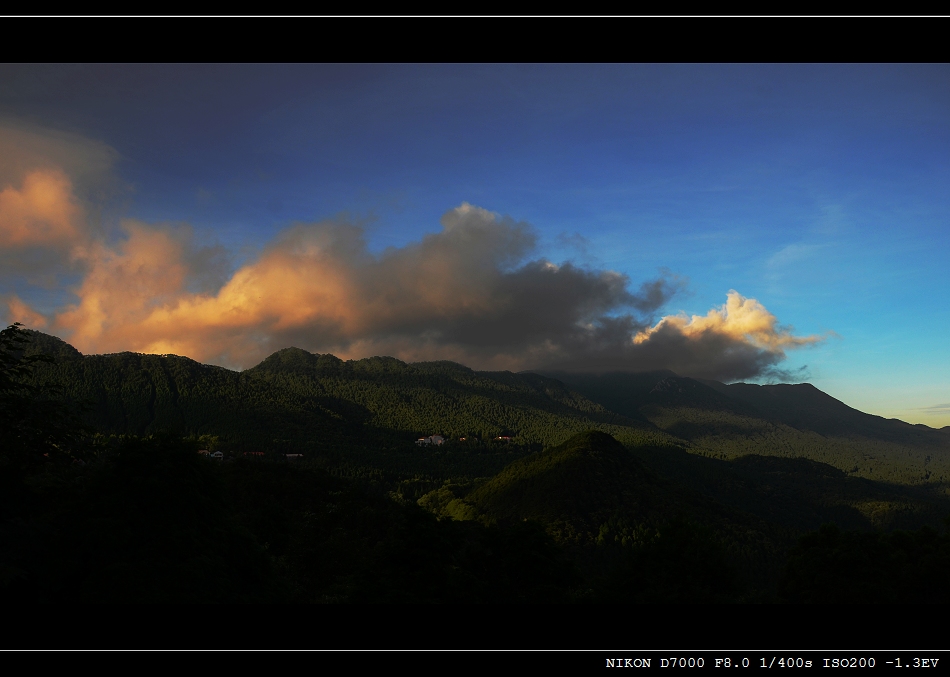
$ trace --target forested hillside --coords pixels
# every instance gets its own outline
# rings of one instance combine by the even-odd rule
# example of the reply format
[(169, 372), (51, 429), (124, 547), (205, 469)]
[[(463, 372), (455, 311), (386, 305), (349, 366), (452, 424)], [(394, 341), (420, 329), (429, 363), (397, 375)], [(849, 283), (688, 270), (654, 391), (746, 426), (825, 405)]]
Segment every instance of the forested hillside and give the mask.
[(39, 366), (31, 376), (34, 384), (48, 383), (60, 389), (68, 400), (82, 406), (84, 420), (98, 431), (107, 434), (146, 435), (158, 432), (169, 432), (186, 436), (219, 436), (236, 450), (270, 449), (284, 439), (319, 447), (334, 446), (347, 437), (348, 420), (311, 398), (302, 397), (295, 392), (274, 387), (265, 381), (219, 367), (204, 365), (181, 356), (128, 353), (84, 356), (61, 340), (32, 331), (26, 354), (51, 354), (56, 362)]
[[(56, 363), (37, 366), (33, 383), (53, 382), (74, 402), (85, 404), (85, 421), (101, 433), (145, 435), (161, 431), (202, 439), (224, 452), (302, 453), (345, 476), (363, 477), (411, 502), (446, 484), (462, 485), (494, 475), (514, 459), (558, 445), (576, 433), (594, 429), (612, 435), (661, 472), (729, 505), (799, 528), (815, 528), (826, 518), (854, 525), (897, 526), (938, 520), (950, 478), (950, 445), (945, 432), (861, 413), (806, 384), (765, 386), (703, 382), (666, 372), (599, 374), (478, 372), (453, 362), (405, 363), (387, 356), (348, 361), (291, 348), (278, 351), (254, 367), (240, 373), (179, 357), (128, 353), (85, 356), (57, 338), (31, 331), (28, 352), (52, 355)], [(413, 440), (436, 433), (447, 438), (441, 447), (417, 447)], [(809, 471), (797, 459), (812, 461)]]
[[(702, 493), (655, 472), (609, 435), (593, 431), (577, 435), (551, 450), (516, 461), (464, 498), (483, 518), (508, 524), (530, 519), (544, 525), (557, 542), (570, 549), (586, 570), (612, 577), (628, 558), (649, 560), (663, 555), (672, 575), (703, 581), (695, 572), (705, 570), (711, 561), (723, 570), (710, 578), (708, 589), (691, 591), (705, 601), (715, 601), (719, 595), (761, 597), (778, 575), (784, 549), (789, 544), (792, 531), (705, 497)], [(688, 553), (678, 547), (665, 551), (670, 537), (689, 540)], [(651, 600), (658, 601), (673, 591), (656, 589)], [(739, 573), (745, 585), (730, 590)], [(640, 458), (663, 451), (640, 449)], [(647, 601), (640, 590), (634, 597)]]
[(514, 444), (556, 444), (576, 432), (594, 427), (606, 430), (632, 442), (655, 442), (669, 439), (650, 425), (618, 415), (572, 391), (559, 381), (530, 373), (477, 372), (453, 362), (435, 362), (407, 364), (393, 358), (377, 357), (345, 362), (331, 355), (315, 355), (296, 348), (288, 348), (277, 352), (244, 373), (305, 397), (344, 403), (364, 422), (375, 427), (400, 432), (409, 440), (421, 435), (440, 434), (449, 439), (486, 442), (499, 437), (510, 437)]
[(926, 485), (938, 491), (950, 482), (950, 436), (949, 432), (871, 415), (853, 409), (808, 384), (755, 385), (742, 383), (728, 385), (718, 382), (679, 377), (668, 372), (640, 373), (573, 374), (564, 372), (553, 374), (588, 398), (629, 418), (644, 420), (685, 443), (690, 452), (711, 458), (732, 459), (751, 454), (787, 458), (806, 458), (836, 467), (846, 475), (906, 485)]
[[(529, 373), (477, 372), (450, 362), (407, 364), (389, 357), (347, 361), (289, 348), (241, 374), (176, 356), (125, 354), (84, 356), (54, 337), (7, 328), (0, 337), (0, 418), (7, 443), (1, 450), (0, 597), (23, 601), (308, 601), (312, 602), (697, 601), (705, 602), (818, 601), (827, 591), (825, 569), (858, 601), (878, 579), (900, 574), (917, 583), (883, 589), (881, 600), (895, 599), (911, 590), (934, 588), (942, 601), (947, 592), (931, 580), (950, 550), (950, 536), (939, 534), (950, 506), (937, 470), (947, 461), (942, 432), (866, 416), (808, 386), (725, 386), (669, 374), (564, 375), (564, 380)], [(854, 575), (849, 543), (873, 557)], [(448, 438), (443, 445), (416, 446), (416, 437), (438, 433)], [(211, 462), (195, 453), (202, 448), (224, 451), (225, 463)], [(870, 470), (849, 467), (858, 454)], [(920, 457), (932, 474), (917, 475)]]
[(84, 356), (60, 340), (34, 331), (28, 352), (57, 355), (57, 363), (40, 367), (33, 376), (36, 383), (47, 380), (63, 388), (69, 399), (87, 404), (87, 421), (98, 429), (118, 434), (146, 434), (162, 430), (197, 436), (214, 435), (237, 450), (308, 447), (317, 450), (407, 444), (422, 436), (440, 434), (455, 442), (464, 437), (469, 445), (487, 445), (499, 437), (508, 437), (515, 447), (557, 444), (578, 431), (599, 428), (629, 443), (670, 443), (670, 437), (649, 424), (618, 415), (576, 393), (558, 381), (533, 374), (502, 372), (477, 372), (452, 362), (406, 364), (393, 358), (379, 357), (345, 362), (331, 355), (315, 355), (293, 347), (276, 352), (257, 366), (240, 373), (171, 355), (119, 354)]

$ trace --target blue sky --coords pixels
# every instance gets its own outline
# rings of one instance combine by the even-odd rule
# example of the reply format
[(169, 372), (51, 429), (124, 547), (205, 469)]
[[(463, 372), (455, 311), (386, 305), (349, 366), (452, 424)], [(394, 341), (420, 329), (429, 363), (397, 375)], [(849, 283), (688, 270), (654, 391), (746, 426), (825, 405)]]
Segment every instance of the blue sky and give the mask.
[[(791, 336), (822, 339), (768, 353), (759, 381), (784, 375), (806, 381), (866, 412), (937, 426), (950, 425), (950, 236), (950, 66), (865, 65), (477, 65), (153, 66), (9, 65), (0, 67), (0, 177), (15, 217), (30, 171), (61, 172), (63, 199), (76, 207), (57, 227), (70, 246), (7, 236), (7, 272), (0, 277), (0, 292), (26, 315), (90, 353), (168, 345), (187, 355), (187, 346), (162, 337), (157, 318), (139, 313), (90, 321), (112, 308), (93, 291), (95, 281), (116, 287), (115, 260), (134, 260), (133, 241), (152, 253), (167, 245), (172, 258), (150, 263), (168, 272), (181, 263), (183, 280), (146, 277), (163, 290), (143, 302), (149, 309), (187, 304), (189, 322), (212, 307), (185, 293), (213, 295), (243, 269), (260, 286), (268, 253), (289, 265), (291, 231), (312, 240), (352, 248), (347, 228), (361, 228), (366, 247), (320, 265), (342, 272), (320, 284), (349, 289), (332, 297), (346, 306), (363, 280), (399, 280), (431, 250), (465, 254), (438, 238), (446, 213), (456, 214), (466, 233), (507, 243), (513, 259), (495, 249), (479, 264), (499, 271), (476, 285), (477, 272), (444, 283), (475, 305), (516, 293), (512, 275), (536, 259), (551, 262), (604, 298), (610, 270), (627, 276), (630, 293), (646, 281), (664, 279), (669, 285), (659, 304), (633, 311), (619, 295), (599, 303), (594, 325), (629, 315), (633, 334), (679, 312), (703, 316), (724, 304), (731, 289), (763, 306)], [(281, 339), (352, 357), (377, 348), (407, 358), (465, 358), (476, 366), (527, 366), (539, 350), (447, 339), (481, 316), (455, 317), (414, 336), (405, 327), (430, 313), (444, 312), (446, 302), (405, 287), (414, 302), (382, 324), (356, 316), (312, 315), (296, 324), (257, 308), (254, 320), (217, 330), (211, 352), (190, 347), (196, 359), (243, 367), (257, 352), (228, 353), (223, 335), (276, 350)], [(553, 339), (563, 358), (577, 343), (562, 333)], [(139, 334), (102, 328), (137, 323)], [(32, 256), (39, 262), (28, 269), (14, 264)], [(454, 213), (464, 203), (486, 211)], [(531, 241), (516, 238), (521, 221)]]

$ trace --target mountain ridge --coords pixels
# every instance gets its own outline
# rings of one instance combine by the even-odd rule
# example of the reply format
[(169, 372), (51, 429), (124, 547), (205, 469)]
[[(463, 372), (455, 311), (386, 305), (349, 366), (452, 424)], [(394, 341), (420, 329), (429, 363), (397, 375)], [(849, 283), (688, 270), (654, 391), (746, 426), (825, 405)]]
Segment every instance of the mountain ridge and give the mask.
[(724, 459), (753, 455), (808, 459), (830, 465), (850, 475), (905, 484), (950, 483), (950, 428), (939, 430), (859, 412), (809, 384), (726, 384), (679, 376), (667, 370), (634, 373), (614, 372), (599, 374), (479, 371), (451, 361), (405, 362), (385, 355), (350, 361), (293, 347), (278, 350), (241, 373), (174, 355), (157, 356), (127, 352), (85, 356), (61, 339), (33, 331), (29, 351), (52, 353), (60, 362), (37, 370), (37, 382), (52, 378), (73, 398), (93, 404), (89, 423), (110, 434), (146, 434), (163, 429), (196, 436), (218, 436), (235, 451), (298, 449), (317, 454), (355, 453), (352, 449), (409, 449), (412, 441), (438, 433), (453, 446), (493, 450), (500, 464), (504, 453), (521, 453), (562, 443), (573, 434), (593, 429), (610, 434), (628, 446), (642, 445), (684, 449), (695, 455)]
[[(57, 383), (71, 400), (90, 402), (87, 422), (105, 435), (149, 435), (163, 431), (204, 439), (235, 457), (243, 452), (298, 453), (318, 464), (389, 486), (394, 494), (412, 503), (435, 490), (441, 491), (437, 503), (450, 503), (519, 459), (557, 447), (576, 435), (595, 431), (615, 438), (650, 470), (731, 508), (798, 528), (815, 528), (828, 518), (858, 527), (910, 524), (926, 515), (927, 523), (940, 523), (936, 513), (950, 488), (950, 437), (941, 431), (883, 419), (854, 410), (810, 385), (766, 386), (707, 383), (667, 371), (566, 375), (564, 381), (534, 372), (480, 372), (450, 361), (408, 363), (386, 356), (349, 360), (292, 347), (276, 351), (251, 368), (238, 372), (181, 357), (124, 353), (84, 356), (62, 340), (34, 333), (30, 351), (54, 353), (60, 361), (37, 366), (35, 381)], [(438, 434), (445, 440), (442, 445), (416, 445), (416, 440)], [(779, 393), (769, 400), (761, 393)]]
[[(286, 356), (303, 357), (308, 367), (315, 367), (322, 372), (331, 372), (346, 365), (359, 368), (386, 364), (412, 367), (421, 371), (434, 372), (445, 369), (470, 374), (509, 374), (522, 376), (532, 374), (560, 381), (566, 385), (577, 386), (579, 392), (590, 388), (589, 384), (594, 381), (622, 383), (628, 397), (636, 399), (639, 404), (654, 403), (645, 397), (651, 393), (662, 392), (664, 388), (656, 388), (665, 382), (669, 385), (671, 379), (678, 383), (693, 382), (701, 384), (729, 398), (729, 404), (734, 407), (738, 403), (750, 405), (760, 413), (771, 414), (779, 410), (758, 395), (788, 403), (788, 398), (780, 398), (775, 394), (784, 389), (793, 389), (799, 392), (815, 391), (824, 399), (824, 406), (838, 407), (843, 416), (860, 415), (873, 422), (893, 422), (937, 432), (950, 432), (950, 425), (937, 428), (920, 423), (912, 424), (897, 418), (887, 418), (860, 411), (829, 395), (810, 383), (781, 384), (723, 383), (718, 381), (678, 375), (668, 370), (633, 372), (572, 372), (537, 370), (526, 370), (521, 372), (477, 370), (460, 363), (446, 360), (434, 361), (405, 362), (389, 355), (344, 360), (330, 353), (314, 353), (292, 346), (277, 350), (254, 366), (239, 370), (202, 363), (183, 355), (140, 353), (132, 351), (85, 355), (61, 338), (35, 330), (23, 330), (33, 338), (33, 345), (27, 348), (27, 354), (43, 352), (56, 358), (103, 357), (126, 355), (151, 355), (155, 357), (175, 358), (208, 367), (240, 374), (272, 368), (276, 362), (285, 366), (290, 362)], [(611, 410), (621, 413), (627, 407), (617, 406)], [(609, 399), (602, 392), (599, 399)]]

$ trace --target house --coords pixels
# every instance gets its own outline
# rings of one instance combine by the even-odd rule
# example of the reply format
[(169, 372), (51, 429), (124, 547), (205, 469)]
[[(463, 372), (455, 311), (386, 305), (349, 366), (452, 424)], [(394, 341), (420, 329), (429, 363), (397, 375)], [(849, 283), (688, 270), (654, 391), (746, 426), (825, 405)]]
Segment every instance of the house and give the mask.
[(200, 455), (207, 457), (210, 455), (210, 451), (205, 449), (201, 450), (200, 449), (197, 453)]
[(299, 459), (303, 457), (303, 453), (287, 453), (289, 454), (285, 454), (286, 459), (289, 460), (294, 460)]
[(210, 457), (219, 460), (223, 460), (223, 452), (219, 451), (216, 451), (210, 455)]
[(440, 435), (434, 435), (427, 437), (423, 438), (419, 438), (415, 443), (417, 446), (442, 445), (446, 439)]

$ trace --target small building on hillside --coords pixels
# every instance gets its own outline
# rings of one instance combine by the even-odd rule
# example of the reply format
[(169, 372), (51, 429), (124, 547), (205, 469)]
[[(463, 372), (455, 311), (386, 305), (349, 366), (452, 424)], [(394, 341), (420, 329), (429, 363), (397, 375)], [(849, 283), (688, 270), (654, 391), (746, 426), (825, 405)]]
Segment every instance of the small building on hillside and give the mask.
[(445, 440), (441, 435), (433, 435), (428, 437), (420, 438), (414, 443), (418, 446), (427, 446), (434, 445), (438, 446), (443, 444)]

